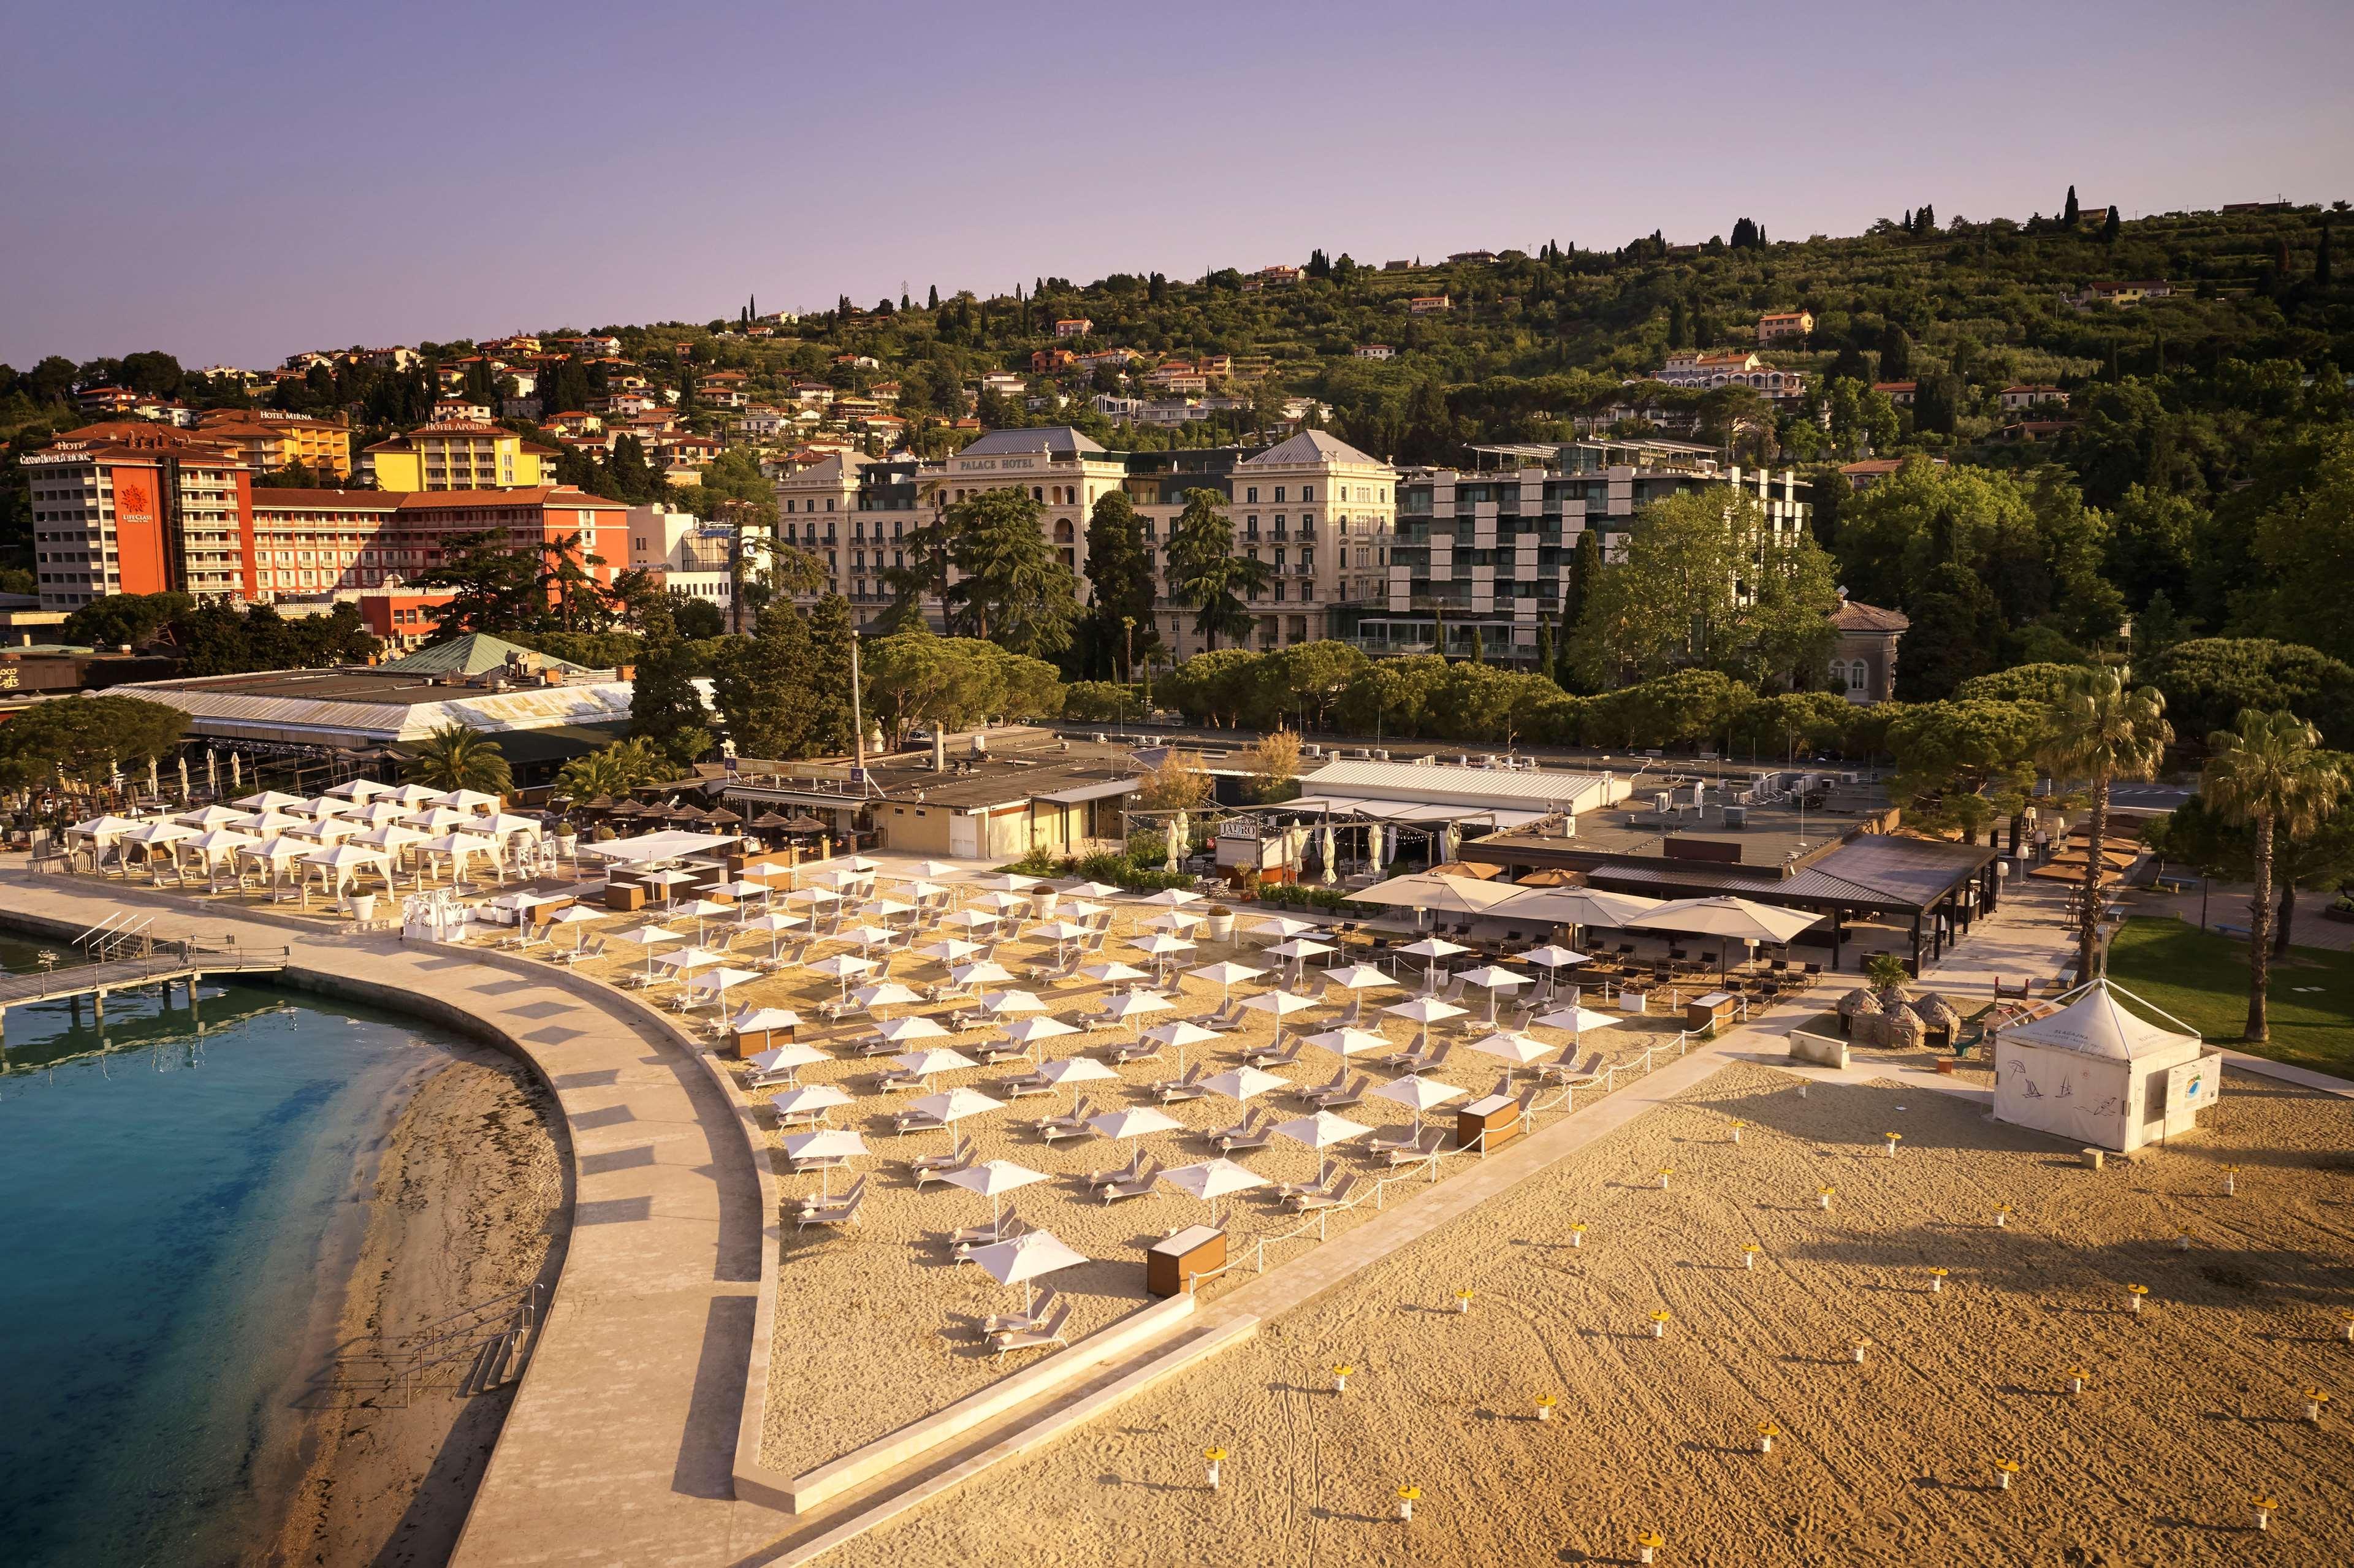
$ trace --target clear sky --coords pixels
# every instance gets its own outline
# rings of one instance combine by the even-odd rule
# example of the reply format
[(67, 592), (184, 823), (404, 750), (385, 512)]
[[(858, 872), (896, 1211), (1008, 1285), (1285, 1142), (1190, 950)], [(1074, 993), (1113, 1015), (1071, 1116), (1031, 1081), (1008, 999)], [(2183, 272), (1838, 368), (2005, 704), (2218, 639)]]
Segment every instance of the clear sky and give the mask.
[(1750, 214), (1776, 238), (1850, 232), (1928, 200), (1943, 219), (2055, 211), (2068, 187), (2133, 215), (2246, 199), (2354, 197), (2354, 4), (2070, 0), (1946, 6), (1808, 3), (1223, 5), (566, 4), (28, 4), (11, 5), (0, 82), (0, 361), (167, 349), (187, 364), (270, 365), (295, 349), (731, 314), (749, 293), (767, 310), (968, 287), (990, 293), (1034, 278), (1299, 262), (1314, 245), (1368, 260), (1559, 240), (1608, 247), (1659, 228), (1674, 241), (1703, 239)]

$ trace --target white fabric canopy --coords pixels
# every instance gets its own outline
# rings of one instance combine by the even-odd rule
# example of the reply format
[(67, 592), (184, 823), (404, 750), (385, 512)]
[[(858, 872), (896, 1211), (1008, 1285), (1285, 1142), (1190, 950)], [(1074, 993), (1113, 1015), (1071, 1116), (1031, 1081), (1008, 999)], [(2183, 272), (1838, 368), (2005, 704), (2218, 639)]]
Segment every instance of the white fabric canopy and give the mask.
[(602, 842), (583, 842), (579, 847), (582, 853), (623, 863), (640, 864), (702, 853), (738, 841), (740, 835), (700, 833), (679, 831), (663, 831), (625, 839), (617, 839)]

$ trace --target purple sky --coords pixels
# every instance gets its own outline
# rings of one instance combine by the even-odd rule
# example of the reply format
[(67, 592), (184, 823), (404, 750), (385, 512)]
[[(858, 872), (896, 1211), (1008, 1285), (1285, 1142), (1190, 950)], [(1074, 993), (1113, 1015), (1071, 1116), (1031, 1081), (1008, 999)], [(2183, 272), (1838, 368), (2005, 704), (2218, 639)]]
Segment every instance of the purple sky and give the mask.
[(0, 361), (169, 349), (187, 364), (270, 365), (298, 348), (731, 314), (749, 292), (767, 309), (1022, 281), (1300, 260), (1316, 244), (1367, 260), (1560, 240), (1606, 247), (1660, 227), (1672, 240), (1705, 239), (1748, 213), (1777, 238), (1850, 232), (1927, 199), (1944, 218), (2052, 212), (2072, 180), (2084, 201), (2143, 213), (2255, 198), (2354, 198), (2354, 5), (2158, 1), (1926, 7), (1829, 4), (1229, 5), (146, 5), (18, 6), (0, 65)]

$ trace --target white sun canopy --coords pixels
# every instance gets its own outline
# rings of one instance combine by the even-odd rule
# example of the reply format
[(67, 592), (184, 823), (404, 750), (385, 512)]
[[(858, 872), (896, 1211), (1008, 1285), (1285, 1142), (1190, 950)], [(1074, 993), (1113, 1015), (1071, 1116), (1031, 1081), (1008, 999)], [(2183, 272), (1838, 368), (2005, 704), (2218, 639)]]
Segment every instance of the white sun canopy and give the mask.
[(707, 853), (737, 841), (740, 835), (699, 833), (679, 831), (665, 831), (603, 842), (585, 842), (579, 845), (581, 853), (624, 863), (642, 864)]

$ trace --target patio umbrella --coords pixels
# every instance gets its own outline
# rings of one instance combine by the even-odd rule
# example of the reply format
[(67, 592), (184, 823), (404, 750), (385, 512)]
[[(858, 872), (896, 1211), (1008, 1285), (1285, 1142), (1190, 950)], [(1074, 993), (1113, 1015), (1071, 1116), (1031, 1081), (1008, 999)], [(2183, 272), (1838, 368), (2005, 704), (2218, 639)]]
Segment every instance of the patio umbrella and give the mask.
[(999, 926), (1002, 922), (1002, 916), (984, 910), (967, 908), (953, 913), (944, 917), (941, 924), (969, 930), (976, 930)]
[(1589, 956), (1555, 944), (1547, 944), (1518, 955), (1519, 960), (1534, 964), (1547, 969), (1547, 996), (1551, 996), (1560, 987), (1560, 969), (1591, 961)]
[(585, 946), (586, 935), (585, 927), (605, 917), (605, 913), (575, 903), (549, 916), (547, 924), (568, 926), (576, 928), (575, 951)]
[(1311, 957), (1330, 954), (1337, 950), (1332, 945), (1303, 938), (1294, 938), (1267, 949), (1270, 955), (1288, 959), (1292, 965), (1291, 983), (1298, 984), (1303, 980), (1307, 960)]
[(1729, 895), (1668, 902), (1628, 922), (1633, 927), (1738, 939), (1753, 947), (1759, 942), (1787, 943), (1800, 932), (1820, 922), (1825, 916), (1808, 911), (1782, 908)]
[(901, 900), (889, 898), (879, 898), (867, 905), (866, 913), (871, 919), (886, 920), (897, 916), (915, 912), (916, 906)]
[(1280, 1047), (1285, 1018), (1290, 1014), (1321, 1005), (1317, 1001), (1290, 991), (1274, 991), (1261, 993), (1245, 1000), (1241, 1004), (1244, 1008), (1271, 1013), (1275, 1018), (1274, 1044)]
[(974, 1249), (968, 1256), (1001, 1285), (1023, 1284), (1026, 1313), (1034, 1300), (1034, 1281), (1040, 1277), (1089, 1261), (1046, 1231), (1032, 1231), (1023, 1235)]
[[(749, 1065), (758, 1072), (764, 1075), (782, 1068), (789, 1074), (797, 1073), (799, 1066), (821, 1064), (830, 1059), (825, 1053), (807, 1044), (790, 1042), (771, 1047), (748, 1059)], [(728, 1022), (739, 1033), (757, 1033), (758, 1029), (746, 1029), (741, 1026), (748, 1020), (757, 1024), (762, 1012), (775, 1012), (782, 1010), (759, 1010), (740, 1014)]]
[(649, 980), (652, 974), (652, 948), (661, 945), (684, 940), (680, 935), (650, 925), (618, 934), (609, 939), (614, 942), (639, 947), (646, 951), (648, 959), (644, 974)]
[(991, 1234), (1001, 1229), (1001, 1202), (1002, 1194), (1047, 1179), (1044, 1174), (1007, 1160), (993, 1160), (946, 1173), (943, 1179), (949, 1183), (989, 1198), (991, 1202)]
[(1399, 949), (1400, 955), (1423, 958), (1426, 960), (1426, 986), (1435, 988), (1437, 980), (1437, 959), (1471, 950), (1464, 946), (1434, 937), (1425, 938)]
[(936, 1074), (976, 1067), (979, 1064), (962, 1053), (946, 1047), (931, 1047), (894, 1056), (891, 1062), (905, 1072), (920, 1079), (928, 1079)]
[(1320, 881), (1329, 887), (1337, 883), (1337, 853), (1334, 832), (1329, 821), (1321, 830), (1320, 848), (1322, 868)]
[(839, 934), (844, 940), (858, 940), (863, 952), (870, 951), (877, 944), (888, 944), (897, 938), (899, 933), (887, 927), (867, 924)]
[(856, 990), (852, 999), (871, 1013), (877, 1008), (908, 1005), (921, 1001), (922, 996), (911, 988), (898, 982), (887, 980)]
[(1081, 900), (1096, 900), (1118, 895), (1123, 891), (1119, 887), (1087, 880), (1071, 881), (1055, 884), (1058, 891), (1070, 897)]
[(984, 906), (1002, 916), (1029, 908), (1030, 898), (1023, 895), (1001, 890), (991, 892), (974, 901), (978, 905)]
[(1203, 1081), (1204, 1086), (1217, 1094), (1240, 1101), (1246, 1101), (1258, 1095), (1286, 1086), (1289, 1081), (1278, 1075), (1257, 1068), (1243, 1065), (1223, 1072)]
[(1432, 998), (1417, 998), (1405, 1002), (1386, 1007), (1381, 1010), (1386, 1014), (1405, 1019), (1416, 1024), (1425, 1037), (1431, 1023), (1449, 1018), (1461, 1016), (1467, 1010)]
[(1373, 1129), (1363, 1124), (1349, 1120), (1331, 1112), (1320, 1110), (1312, 1115), (1280, 1123), (1273, 1130), (1278, 1135), (1319, 1151), (1318, 1178), (1320, 1182), (1325, 1176), (1321, 1152), (1324, 1149), (1367, 1134)]
[(1156, 933), (1150, 937), (1138, 941), (1133, 945), (1146, 954), (1164, 962), (1176, 955), (1195, 950), (1196, 943), (1167, 933)]
[(770, 959), (778, 958), (779, 947), (778, 938), (781, 933), (807, 926), (809, 922), (806, 917), (779, 912), (762, 915), (743, 922), (740, 929), (769, 933), (771, 938)]
[(708, 997), (716, 1005), (724, 1005), (726, 991), (730, 986), (758, 978), (758, 971), (722, 966), (693, 974), (686, 982), (686, 989), (691, 994)]
[(1179, 889), (1164, 889), (1140, 901), (1149, 906), (1174, 908), (1201, 901), (1202, 895), (1196, 893)]
[(1185, 1047), (1193, 1044), (1204, 1044), (1224, 1038), (1220, 1032), (1204, 1027), (1189, 1021), (1180, 1020), (1159, 1025), (1143, 1033), (1141, 1038), (1175, 1048), (1178, 1054), (1177, 1064), (1180, 1074), (1183, 1071)]
[(1151, 978), (1144, 971), (1117, 960), (1109, 960), (1103, 963), (1081, 967), (1078, 972), (1083, 977), (1102, 983), (1108, 984)]
[(1392, 1044), (1386, 1036), (1375, 1031), (1345, 1027), (1307, 1036), (1307, 1043), (1345, 1057), (1368, 1050), (1389, 1049)]
[(1522, 1066), (1553, 1053), (1553, 1048), (1535, 1040), (1524, 1033), (1505, 1032), (1492, 1034), (1471, 1044), (1469, 1049), (1503, 1059), (1516, 1066)]
[(1182, 1191), (1205, 1202), (1210, 1207), (1210, 1224), (1214, 1227), (1217, 1216), (1216, 1199), (1235, 1192), (1268, 1184), (1267, 1179), (1223, 1156), (1209, 1161), (1162, 1171), (1162, 1179)]
[(952, 968), (949, 972), (952, 981), (960, 986), (1010, 983), (1015, 977), (1002, 965), (991, 959)]
[(1054, 1086), (1059, 1087), (1066, 1084), (1118, 1078), (1119, 1075), (1117, 1071), (1095, 1058), (1074, 1056), (1045, 1065), (1039, 1072), (1040, 1078)]
[(1030, 935), (1037, 938), (1055, 942), (1059, 949), (1073, 941), (1083, 939), (1091, 934), (1087, 927), (1065, 920), (1055, 920), (1034, 928)]
[(1042, 884), (1040, 879), (1010, 874), (1004, 874), (973, 882), (970, 886), (1000, 895), (1015, 895), (1018, 901), (1025, 900)]
[(1521, 888), (1492, 912), (1498, 916), (1539, 919), (1577, 929), (1588, 927), (1624, 928), (1644, 915), (1660, 906), (1661, 901), (1638, 895), (1603, 891), (1586, 887), (1548, 888)]
[(841, 903), (840, 895), (832, 889), (818, 887), (792, 890), (786, 896), (786, 903), (810, 906), (813, 908), (821, 905)]
[(1352, 991), (1383, 987), (1393, 987), (1400, 983), (1374, 965), (1361, 963), (1338, 969), (1328, 969), (1322, 978), (1327, 985)]
[(798, 1028), (801, 1022), (798, 1014), (790, 1009), (772, 1007), (749, 1008), (728, 1020), (728, 1028), (740, 1034), (766, 1033), (779, 1029)]
[(868, 1153), (862, 1134), (845, 1129), (822, 1129), (785, 1138), (782, 1147), (790, 1161), (806, 1160), (819, 1161), (822, 1173), (822, 1196), (830, 1196), (830, 1171), (834, 1164)]
[(981, 1011), (996, 1017), (1042, 1013), (1048, 1011), (1048, 1003), (1030, 991), (1015, 989), (998, 992), (982, 994), (980, 1004)]
[(910, 1110), (949, 1125), (966, 1118), (1002, 1107), (1005, 1103), (976, 1089), (966, 1086), (922, 1097), (911, 1105)]
[(1119, 1140), (1166, 1131), (1181, 1129), (1182, 1124), (1161, 1111), (1148, 1107), (1131, 1107), (1095, 1116), (1088, 1123), (1089, 1128), (1107, 1139)]
[(1074, 1026), (1048, 1016), (1032, 1016), (1019, 1019), (1003, 1029), (1004, 1038), (1031, 1048), (1035, 1060), (1037, 1043), (1044, 1039), (1079, 1033)]
[(1230, 994), (1232, 985), (1240, 981), (1259, 978), (1265, 974), (1266, 970), (1229, 961), (1223, 961), (1187, 970), (1187, 976), (1213, 981), (1221, 987), (1222, 996)]
[(920, 956), (935, 959), (944, 965), (952, 966), (960, 963), (965, 959), (984, 950), (984, 945), (959, 938), (949, 938), (918, 949)]
[(1251, 934), (1270, 937), (1278, 941), (1285, 941), (1318, 929), (1314, 923), (1286, 916), (1269, 916), (1255, 923), (1250, 928)]
[(1373, 1091), (1373, 1096), (1409, 1106), (1415, 1112), (1415, 1133), (1419, 1137), (1424, 1111), (1460, 1097), (1466, 1092), (1459, 1087), (1410, 1074)]
[(1465, 972), (1462, 978), (1466, 983), (1481, 987), (1489, 992), (1488, 1022), (1495, 1022), (1498, 991), (1514, 990), (1532, 983), (1532, 977), (1495, 965), (1488, 965)]
[(1114, 996), (1108, 1002), (1104, 1012), (1115, 1022), (1129, 1022), (1147, 1014), (1172, 1010), (1174, 1004), (1170, 999), (1156, 992), (1132, 989)]
[(911, 1014), (879, 1024), (876, 1034), (886, 1042), (896, 1044), (929, 1039), (949, 1038), (950, 1033), (936, 1020), (920, 1014)]
[(1598, 1012), (1573, 1003), (1570, 1007), (1538, 1016), (1533, 1022), (1539, 1026), (1564, 1030), (1573, 1033), (1573, 1044), (1579, 1043), (1584, 1029), (1612, 1027), (1623, 1022), (1623, 1015)]
[(664, 919), (693, 917), (696, 925), (696, 940), (699, 944), (705, 939), (706, 921), (735, 914), (734, 906), (707, 899), (698, 898), (665, 910)]
[(1184, 830), (1180, 826), (1184, 821), (1181, 812), (1165, 833), (1163, 872), (1173, 873), (1180, 871), (1181, 842), (1184, 835)]
[(849, 954), (839, 954), (806, 966), (811, 973), (841, 980), (844, 1002), (848, 1001), (851, 979), (879, 967), (873, 960)]
[(854, 1103), (854, 1097), (832, 1085), (796, 1085), (772, 1096), (769, 1102), (780, 1118), (815, 1115), (821, 1117), (827, 1110)]
[(1167, 909), (1140, 923), (1146, 928), (1178, 933), (1190, 931), (1206, 923), (1206, 916), (1188, 910)]
[(673, 970), (681, 978), (697, 969), (723, 964), (722, 955), (696, 947), (691, 947), (678, 951), (662, 954), (654, 959), (654, 963)]

